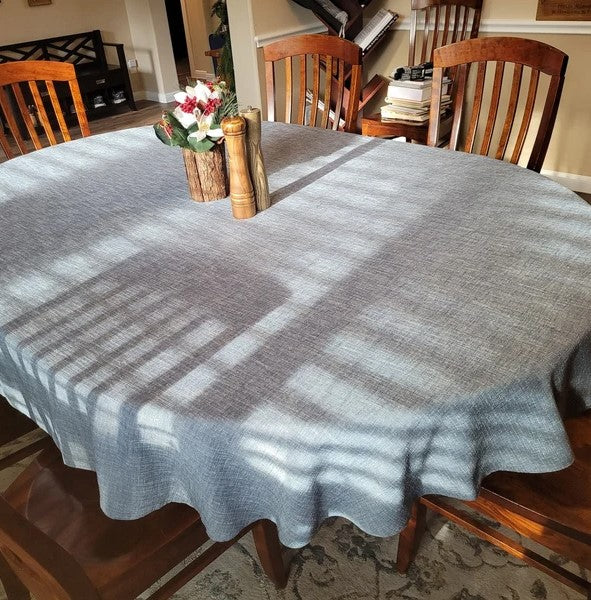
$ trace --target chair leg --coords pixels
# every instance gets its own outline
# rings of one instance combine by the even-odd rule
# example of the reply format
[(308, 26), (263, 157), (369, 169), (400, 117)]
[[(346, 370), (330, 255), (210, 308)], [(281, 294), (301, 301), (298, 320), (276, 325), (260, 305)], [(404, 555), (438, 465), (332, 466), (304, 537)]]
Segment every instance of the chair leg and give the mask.
[(0, 581), (4, 588), (6, 594), (7, 600), (30, 600), (30, 594), (26, 587), (24, 586), (16, 576), (0, 552)]
[(288, 573), (282, 557), (282, 547), (279, 541), (276, 525), (272, 522), (268, 520), (261, 520), (254, 525), (252, 531), (256, 549), (263, 569), (267, 576), (279, 590), (287, 586)]
[(425, 528), (426, 508), (418, 499), (413, 505), (410, 519), (405, 529), (401, 531), (399, 538), (399, 542), (397, 554), (397, 568), (400, 573), (406, 573), (411, 562), (413, 561)]

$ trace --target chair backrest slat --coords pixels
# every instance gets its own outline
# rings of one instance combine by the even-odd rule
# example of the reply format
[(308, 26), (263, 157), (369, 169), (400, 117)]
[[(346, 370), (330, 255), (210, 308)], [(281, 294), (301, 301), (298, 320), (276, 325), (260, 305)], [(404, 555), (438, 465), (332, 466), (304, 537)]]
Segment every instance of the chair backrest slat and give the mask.
[(265, 76), (267, 99), (267, 117), (270, 122), (275, 120), (276, 101), (275, 94), (275, 74), (274, 63), (268, 61), (265, 65), (266, 78)]
[[(450, 147), (455, 148), (458, 144), (461, 120), (463, 114), (464, 106), (463, 102), (465, 94), (468, 70), (466, 65), (460, 65), (456, 71), (456, 80), (454, 84), (456, 92), (452, 101), (452, 105), (454, 117), (452, 124), (450, 135)], [(433, 82), (435, 88), (435, 79), (441, 79), (443, 75), (442, 70), (434, 71)]]
[(501, 61), (497, 61), (495, 71), (491, 101), (483, 139), (481, 147), (480, 154), (487, 155), (490, 149), (492, 139), (499, 107), (500, 95), (502, 86), (504, 71), (504, 67), (505, 63)]
[[(435, 8), (434, 27), (430, 50), (429, 53), (429, 57), (432, 56), (434, 49), (438, 47), (438, 42), (440, 27), (440, 6), (436, 4)], [(424, 60), (429, 60), (426, 56)]]
[[(423, 39), (420, 63), (425, 62), (428, 55), (427, 52), (427, 47), (429, 36), (429, 31), (431, 19), (431, 9), (427, 8), (424, 12), (424, 24)], [(411, 57), (409, 57), (409, 65), (415, 64), (415, 59), (414, 55)]]
[(311, 108), (310, 125), (315, 126), (317, 120), (318, 104), (320, 92), (320, 54), (313, 54), (313, 82)]
[(81, 133), (83, 137), (87, 137), (91, 135), (85, 109), (79, 84), (77, 79), (73, 79), (68, 81), (70, 92), (74, 105), (74, 109), (78, 117)]
[(514, 70), (510, 96), (503, 128), (495, 158), (501, 160), (504, 158), (510, 136), (512, 130), (519, 99), (523, 70), (523, 65), (519, 64), (514, 64)]
[(12, 91), (16, 99), (20, 112), (28, 131), (30, 137), (33, 142), (35, 149), (41, 149), (42, 145), (37, 133), (24, 97), (19, 82), (11, 84)]
[[(304, 54), (299, 56), (300, 62), (300, 73), (299, 90), (306, 90), (307, 74), (307, 56)], [(297, 124), (303, 125), (305, 121), (305, 111), (306, 99), (305, 94), (301, 93), (299, 95)]]
[[(361, 89), (361, 48), (352, 42), (334, 36), (308, 34), (286, 38), (263, 47), (264, 60), (266, 64), (267, 92), (267, 118), (275, 121), (274, 105), (280, 95), (275, 87), (273, 79), (274, 67), (281, 61), (285, 62), (286, 71), (293, 75), (292, 57), (298, 56), (300, 65), (298, 90), (293, 84), (286, 84), (289, 94), (298, 93), (296, 123), (335, 129), (342, 128), (346, 131), (356, 131)], [(294, 118), (290, 105), (285, 114), (285, 121), (292, 122)], [(311, 57), (311, 90), (309, 86), (308, 57)], [(321, 69), (325, 73), (321, 77)]]
[[(342, 110), (343, 104), (343, 98), (345, 82), (345, 65), (343, 60), (338, 59), (338, 64), (337, 87), (336, 96), (337, 98), (334, 111), (336, 115), (340, 115)], [(339, 120), (334, 118), (332, 130), (338, 130)]]
[[(453, 92), (453, 118), (452, 133), (449, 147), (453, 150), (457, 149), (464, 98), (467, 89), (466, 74), (471, 64), (478, 63), (472, 112), (465, 140), (464, 150), (471, 153), (474, 149), (485, 90), (487, 63), (496, 63), (495, 74), (489, 101), (489, 108), (479, 153), (487, 156), (491, 150), (501, 99), (507, 104), (502, 132), (493, 156), (502, 160), (507, 153), (514, 123), (518, 114), (520, 92), (523, 78), (523, 66), (531, 69), (527, 98), (522, 109), (521, 125), (515, 139), (510, 161), (516, 164), (520, 161), (532, 123), (536, 105), (541, 74), (549, 76), (550, 80), (540, 120), (534, 135), (533, 147), (526, 167), (537, 171), (541, 169), (547, 151), (559, 104), (568, 60), (568, 56), (556, 48), (534, 40), (515, 38), (485, 38), (466, 40), (437, 49), (434, 54), (434, 71), (431, 118), (429, 124), (428, 144), (435, 145), (439, 131), (439, 119), (433, 119), (435, 100), (441, 97), (442, 73), (450, 69), (457, 69), (458, 77)], [(508, 97), (502, 94), (505, 67), (505, 63), (514, 63), (514, 68), (511, 87)]]
[(63, 115), (56, 92), (55, 87), (52, 81), (45, 81), (50, 99), (52, 105), (56, 116), (62, 137), (63, 141), (72, 141), (65, 121)]
[(39, 118), (48, 139), (51, 145), (56, 145), (57, 143), (49, 118), (47, 114), (43, 100), (36, 81), (30, 81), (29, 85)]
[[(409, 65), (414, 65), (432, 60), (434, 50), (442, 46), (469, 38), (477, 37), (479, 28), (482, 0), (411, 0), (411, 22), (409, 52)], [(420, 47), (420, 56), (417, 56), (417, 38), (420, 22), (423, 22), (422, 39)]]
[(323, 102), (323, 113), (321, 123), (321, 128), (328, 128), (331, 100), (333, 72), (333, 56), (326, 56), (325, 63), (325, 71), (326, 75), (325, 90)]
[[(462, 27), (461, 31), (460, 38), (454, 41), (461, 41), (468, 38), (466, 38), (467, 24), (468, 26), (469, 11), (468, 7), (464, 6), (463, 7), (463, 14)], [(472, 36), (469, 37), (476, 37), (476, 35)]]
[[(410, 36), (409, 41), (409, 57), (412, 57), (413, 62), (416, 51), (416, 42), (418, 23), (418, 11), (413, 10), (411, 13)], [(410, 60), (408, 64), (411, 64)]]
[(4, 153), (7, 159), (11, 159), (14, 156), (8, 140), (5, 134), (2, 126), (0, 126), (0, 147)]
[(11, 109), (9, 99), (5, 89), (0, 86), (0, 107), (5, 116), (9, 129), (21, 153), (26, 154), (28, 150), (20, 132), (18, 124)]
[[(30, 150), (29, 143), (37, 150), (43, 146), (37, 129), (40, 123), (50, 145), (58, 144), (52, 123), (59, 127), (63, 141), (71, 141), (71, 136), (64, 113), (68, 114), (71, 101), (73, 104), (82, 137), (90, 135), (86, 113), (76, 76), (74, 65), (66, 62), (27, 60), (8, 62), (0, 64), (0, 107), (2, 115), (8, 126), (10, 135), (21, 153), (25, 154)], [(9, 139), (2, 130), (0, 136), (0, 145), (8, 159), (14, 157)], [(65, 96), (61, 101), (54, 82), (59, 82), (63, 85), (68, 84), (69, 98)], [(36, 126), (29, 111), (30, 106), (34, 106), (38, 122)], [(29, 139), (28, 143), (24, 138), (25, 128)], [(17, 110), (20, 115), (20, 123), (15, 116)], [(43, 89), (39, 89), (39, 82), (43, 82)], [(28, 84), (28, 88), (21, 88), (21, 84)]]
[(450, 6), (444, 6), (443, 9), (445, 12), (444, 26), (443, 35), (442, 45), (447, 45), (448, 41), (448, 35), (450, 23), (450, 15), (452, 7)]
[(287, 57), (285, 63), (285, 92), (286, 96), (285, 109), (285, 118), (286, 122), (291, 122), (292, 114), (293, 88), (293, 64), (292, 57)]
[(517, 163), (522, 153), (525, 141), (532, 120), (539, 82), (539, 71), (535, 70), (532, 70), (530, 76), (530, 81), (528, 94), (520, 128), (512, 157), (510, 162)]
[(543, 164), (547, 148), (549, 144), (556, 117), (564, 83), (564, 78), (553, 78), (550, 83), (540, 123), (540, 131), (543, 133), (537, 137), (533, 147), (528, 165), (528, 168), (540, 171)]
[[(484, 88), (486, 76), (486, 62), (479, 62), (478, 69), (477, 80), (475, 86), (474, 102), (472, 108), (471, 118), (464, 149), (465, 152), (472, 152), (475, 140), (476, 132), (480, 116), (484, 93)], [(459, 116), (455, 114), (454, 121), (459, 120)]]
[[(451, 43), (455, 43), (458, 39), (458, 33), (461, 31), (459, 26), (461, 21), (461, 16), (460, 18), (461, 11), (466, 8), (458, 5), (454, 7), (453, 31), (452, 32)], [(451, 11), (451, 6), (450, 9)]]

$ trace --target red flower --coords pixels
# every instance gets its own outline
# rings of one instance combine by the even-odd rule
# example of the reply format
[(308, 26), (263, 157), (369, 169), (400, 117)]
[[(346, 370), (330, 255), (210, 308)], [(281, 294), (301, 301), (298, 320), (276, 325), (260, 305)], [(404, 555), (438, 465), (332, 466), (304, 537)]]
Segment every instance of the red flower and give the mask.
[(216, 110), (222, 103), (221, 99), (217, 98), (210, 98), (207, 103), (204, 109), (203, 110), (204, 115), (208, 115), (213, 114)]
[(185, 101), (181, 104), (179, 106), (182, 111), (189, 114), (192, 114), (197, 106), (197, 101), (195, 98), (187, 97)]

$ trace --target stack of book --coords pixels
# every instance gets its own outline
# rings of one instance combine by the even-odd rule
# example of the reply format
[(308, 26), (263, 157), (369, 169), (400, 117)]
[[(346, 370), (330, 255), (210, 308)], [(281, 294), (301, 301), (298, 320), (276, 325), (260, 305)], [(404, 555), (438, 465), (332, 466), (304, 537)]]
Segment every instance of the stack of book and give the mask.
[[(389, 84), (387, 96), (385, 100), (387, 104), (381, 107), (381, 116), (383, 120), (403, 120), (417, 122), (423, 122), (428, 121), (430, 109), (432, 84), (430, 78), (422, 81), (393, 81)], [(441, 108), (443, 113), (451, 103), (451, 98), (448, 93), (450, 80), (444, 81)]]

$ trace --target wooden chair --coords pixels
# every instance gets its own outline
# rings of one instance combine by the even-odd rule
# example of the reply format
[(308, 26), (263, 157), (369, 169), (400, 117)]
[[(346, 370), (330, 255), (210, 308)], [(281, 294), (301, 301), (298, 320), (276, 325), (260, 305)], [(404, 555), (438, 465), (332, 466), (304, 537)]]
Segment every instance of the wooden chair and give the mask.
[(479, 32), (482, 4), (482, 0), (411, 0), (411, 22), (408, 65), (414, 65), (432, 61), (435, 49), (450, 44), (477, 37)]
[[(6, 399), (0, 396), (0, 451), (9, 444), (15, 442), (27, 434), (38, 429), (34, 422), (17, 411), (9, 405)], [(26, 444), (20, 444), (16, 449), (9, 453), (2, 452), (0, 456), (0, 471), (5, 469), (33, 454), (40, 451), (45, 448), (51, 443), (49, 437), (45, 437)]]
[[(591, 457), (591, 413), (564, 421), (575, 457), (574, 464), (558, 472), (542, 474), (528, 474), (497, 471), (483, 480), (478, 498), (474, 501), (464, 501), (465, 505), (487, 516), (526, 538), (530, 539), (590, 570), (591, 568)], [(478, 521), (466, 511), (453, 505), (443, 497), (425, 496), (415, 503), (410, 522), (400, 535), (397, 562), (399, 572), (406, 572), (418, 547), (424, 527), (426, 511), (429, 508), (514, 556), (534, 566), (591, 599), (591, 583), (557, 565), (493, 528)]]
[[(69, 106), (61, 106), (56, 93), (56, 85), (68, 84), (81, 133), (83, 137), (91, 135), (73, 64), (53, 61), (30, 61), (10, 62), (0, 64), (0, 109), (9, 130), (21, 154), (26, 154), (29, 150), (24, 134), (25, 128), (35, 149), (43, 148), (38, 130), (42, 129), (50, 145), (58, 144), (53, 128), (57, 124), (63, 141), (71, 141), (71, 136), (63, 113), (69, 111)], [(8, 159), (13, 158), (13, 152), (4, 128), (0, 122), (0, 146)]]
[[(317, 34), (310, 34), (290, 37), (267, 45), (263, 48), (266, 71), (266, 81), (268, 120), (274, 122), (276, 115), (276, 86), (275, 67), (282, 60), (285, 68), (285, 122), (292, 122), (336, 130), (341, 128), (348, 132), (356, 132), (361, 88), (361, 76), (362, 52), (359, 46), (347, 40), (336, 37)], [(294, 81), (294, 57), (299, 57), (298, 79)], [(343, 101), (346, 91), (345, 82), (350, 73), (348, 101)], [(312, 65), (311, 90), (308, 84), (309, 77), (308, 68), (309, 61)], [(297, 108), (297, 114), (293, 114), (294, 101)], [(333, 119), (330, 115), (332, 110), (337, 117)], [(321, 67), (325, 70), (325, 75), (321, 77)], [(305, 109), (309, 103), (309, 118)], [(344, 112), (344, 124), (340, 124)]]
[[(453, 93), (453, 118), (449, 147), (453, 150), (459, 149), (460, 127), (464, 114), (468, 70), (471, 63), (478, 63), (470, 120), (462, 150), (487, 155), (493, 150), (495, 158), (503, 160), (507, 156), (512, 163), (517, 163), (521, 157), (534, 114), (541, 73), (549, 76), (549, 83), (539, 124), (527, 164), (528, 168), (539, 172), (544, 161), (554, 125), (562, 91), (568, 56), (556, 48), (534, 40), (505, 37), (496, 37), (464, 41), (437, 49), (434, 53), (434, 71), (428, 143), (433, 146), (439, 138), (439, 121), (433, 117), (439, 114), (443, 71), (448, 68), (457, 66), (457, 78)], [(501, 102), (505, 68), (506, 63), (513, 63), (511, 90), (508, 95), (502, 129), (496, 143), (492, 143)], [(496, 63), (488, 113), (479, 145), (476, 144), (485, 93), (485, 84), (487, 65), (491, 61)], [(521, 108), (519, 100), (524, 76), (524, 67), (529, 68), (530, 72), (526, 99)], [(518, 112), (523, 113), (517, 134), (512, 135), (514, 123)], [(508, 153), (511, 145), (512, 152)]]
[[(174, 567), (209, 540), (204, 526), (197, 511), (184, 504), (170, 504), (138, 520), (120, 521), (107, 518), (100, 509), (96, 475), (92, 472), (69, 468), (63, 464), (58, 449), (54, 446), (40, 454), (15, 480), (0, 498), (0, 574), (9, 600), (29, 600), (31, 594), (40, 599), (47, 598), (58, 600), (130, 600), (150, 587)], [(149, 596), (149, 600), (167, 599), (251, 529), (263, 569), (278, 587), (286, 586), (286, 577), (275, 527), (270, 521), (259, 521), (228, 542), (214, 543)]]
[[(433, 61), (433, 54), (436, 48), (467, 39), (476, 38), (479, 31), (482, 4), (482, 0), (411, 0), (411, 23), (409, 45), (408, 66)], [(379, 137), (405, 137), (409, 141), (426, 144), (429, 122), (417, 123), (405, 121), (383, 121), (378, 113), (362, 119), (362, 134)], [(443, 118), (441, 138), (446, 139), (446, 127), (449, 134), (451, 122)]]

